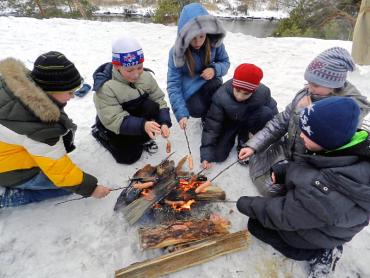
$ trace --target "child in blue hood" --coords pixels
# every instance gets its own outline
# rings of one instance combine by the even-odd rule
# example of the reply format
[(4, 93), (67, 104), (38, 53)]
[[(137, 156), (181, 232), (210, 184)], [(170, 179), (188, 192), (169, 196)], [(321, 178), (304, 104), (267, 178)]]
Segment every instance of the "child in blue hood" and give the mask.
[(172, 107), (172, 109), (181, 128), (185, 129), (187, 124), (187, 120), (190, 116), (198, 118), (205, 117), (211, 102), (211, 99), (214, 93), (222, 84), (222, 76), (225, 76), (230, 66), (229, 58), (222, 41), (226, 34), (226, 32), (216, 17), (209, 15), (206, 9), (201, 5), (197, 3), (192, 3), (184, 7), (180, 15), (178, 26), (178, 34), (174, 45), (171, 49), (169, 53), (167, 80), (167, 89)]

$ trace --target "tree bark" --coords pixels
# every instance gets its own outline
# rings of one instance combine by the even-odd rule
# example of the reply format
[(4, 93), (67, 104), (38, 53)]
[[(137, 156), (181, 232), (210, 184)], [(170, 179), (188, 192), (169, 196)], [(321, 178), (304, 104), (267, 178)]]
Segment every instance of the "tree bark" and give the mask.
[(40, 11), (41, 17), (44, 18), (45, 18), (45, 13), (41, 5), (39, 0), (35, 0), (36, 4), (38, 7)]
[(78, 10), (83, 18), (87, 18), (86, 13), (81, 4), (79, 0), (73, 0), (74, 5), (76, 9), (77, 10)]

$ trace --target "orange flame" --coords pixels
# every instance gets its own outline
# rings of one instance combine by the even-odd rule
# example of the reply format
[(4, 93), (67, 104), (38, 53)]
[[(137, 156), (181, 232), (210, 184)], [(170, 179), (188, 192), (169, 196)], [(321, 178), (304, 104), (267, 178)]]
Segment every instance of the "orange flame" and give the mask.
[(195, 204), (195, 200), (191, 199), (193, 200), (190, 200), (181, 205), (177, 205), (175, 204), (171, 205), (174, 210), (179, 211), (187, 210), (191, 210), (191, 206), (194, 202)]
[(196, 188), (203, 183), (205, 182), (203, 181), (197, 181), (192, 179), (188, 180), (184, 179), (180, 179), (179, 184), (181, 190), (185, 192)]
[(154, 192), (153, 194), (152, 190), (147, 189), (143, 189), (141, 192), (141, 194), (143, 197), (145, 199), (149, 201), (154, 199)]

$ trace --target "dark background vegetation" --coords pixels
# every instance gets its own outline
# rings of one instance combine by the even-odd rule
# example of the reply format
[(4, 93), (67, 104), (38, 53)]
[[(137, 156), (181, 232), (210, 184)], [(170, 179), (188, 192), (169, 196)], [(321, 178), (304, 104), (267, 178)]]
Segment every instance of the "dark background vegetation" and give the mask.
[(277, 29), (273, 32), (272, 36), (283, 37), (291, 36), (298, 37), (311, 37), (327, 39), (332, 39), (351, 40), (354, 27), (361, 2), (361, 0), (252, 0), (247, 0), (239, 1), (239, 5), (235, 8), (231, 7), (227, 0), (209, 0), (200, 1), (182, 0), (178, 1), (170, 0), (143, 0), (139, 1), (123, 0), (8, 0), (0, 2), (0, 9), (7, 7), (12, 9), (17, 16), (26, 16), (42, 18), (56, 17), (83, 18), (90, 18), (99, 6), (120, 5), (126, 5), (156, 6), (153, 17), (153, 21), (157, 23), (171, 24), (176, 23), (180, 12), (183, 6), (192, 2), (200, 2), (209, 10), (216, 9), (216, 5), (220, 3), (224, 4), (234, 15), (245, 16), (249, 10), (258, 10), (263, 5), (271, 10), (284, 10), (289, 12), (289, 17), (279, 21)]

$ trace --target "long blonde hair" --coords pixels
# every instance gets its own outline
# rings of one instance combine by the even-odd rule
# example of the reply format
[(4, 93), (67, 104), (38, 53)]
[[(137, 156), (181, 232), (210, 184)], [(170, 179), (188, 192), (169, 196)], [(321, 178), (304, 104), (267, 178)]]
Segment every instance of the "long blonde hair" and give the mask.
[[(191, 77), (195, 75), (195, 63), (190, 49), (190, 45), (189, 45), (185, 53), (185, 60)], [(204, 43), (202, 47), (203, 49), (204, 47), (205, 56), (204, 54), (203, 65), (205, 66), (209, 65), (211, 62), (211, 43), (209, 38), (208, 35), (207, 35)]]

